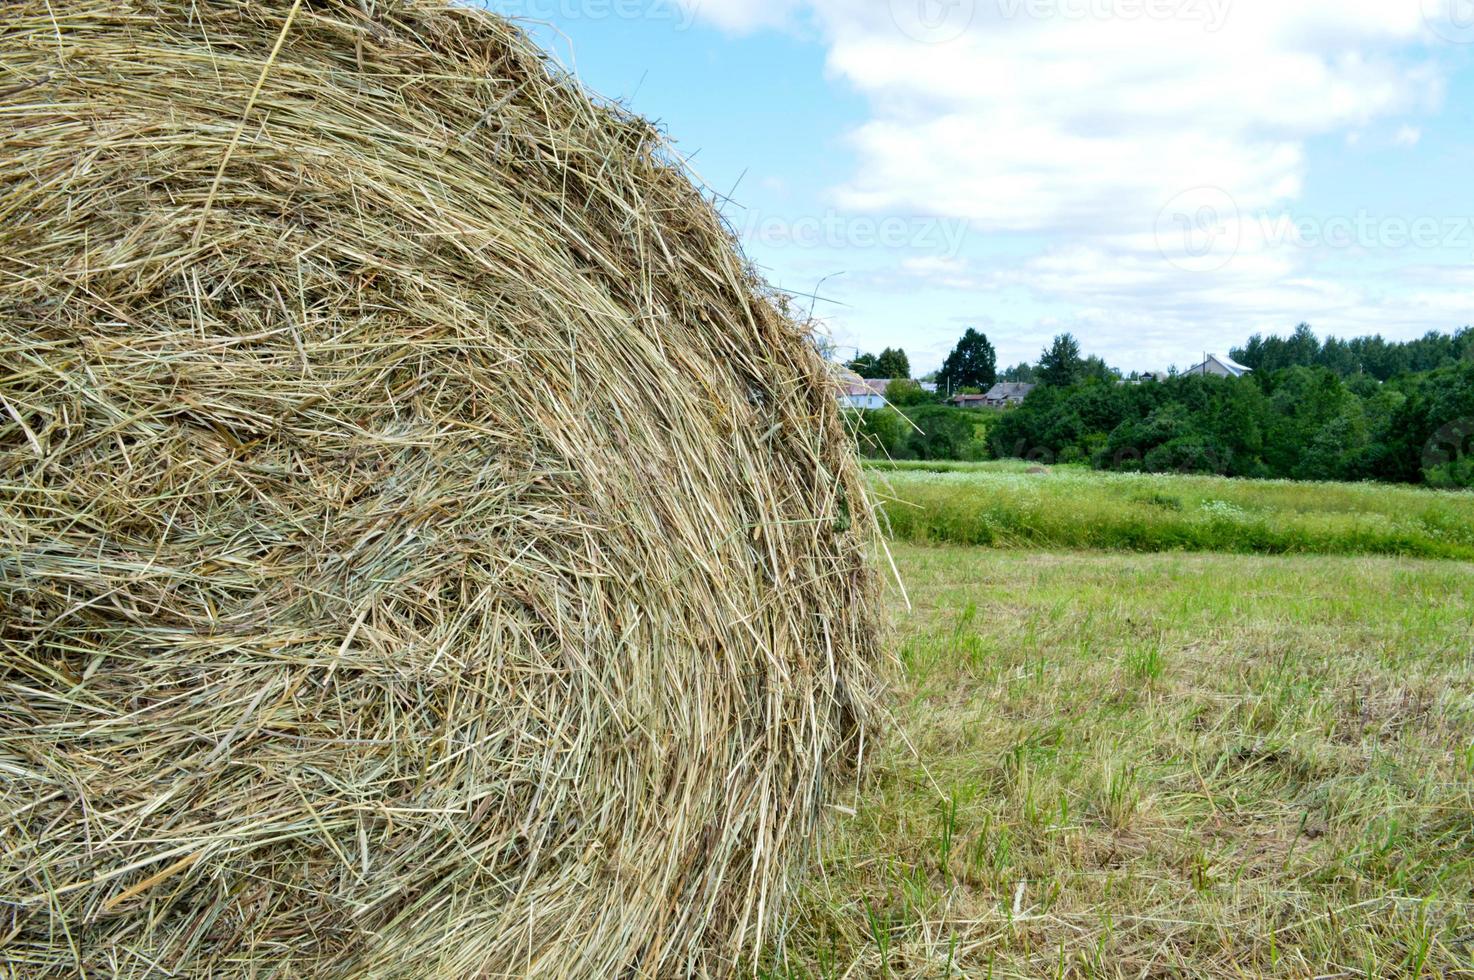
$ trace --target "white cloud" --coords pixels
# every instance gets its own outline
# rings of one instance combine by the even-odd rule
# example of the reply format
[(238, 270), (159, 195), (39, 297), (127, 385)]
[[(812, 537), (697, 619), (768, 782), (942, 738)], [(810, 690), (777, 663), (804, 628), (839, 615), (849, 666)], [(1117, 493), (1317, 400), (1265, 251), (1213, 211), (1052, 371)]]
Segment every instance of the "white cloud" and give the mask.
[[(1409, 118), (1438, 109), (1444, 82), (1427, 46), (1438, 41), (1416, 0), (681, 0), (717, 26), (736, 31), (801, 23), (816, 26), (827, 45), (829, 71), (868, 99), (869, 115), (848, 137), (856, 158), (852, 175), (832, 190), (832, 203), (847, 213), (964, 217), (978, 236), (1016, 235), (1050, 243), (1042, 252), (992, 263), (985, 275), (961, 260), (913, 258), (887, 277), (898, 288), (1027, 290), (1050, 308), (1073, 309), (1059, 321), (1114, 337), (1122, 357), (1159, 355), (1211, 315), (1234, 342), (1248, 329), (1278, 329), (1317, 315), (1378, 330), (1422, 316), (1449, 316), (1469, 296), (1434, 286), (1401, 296), (1385, 269), (1379, 282), (1361, 281), (1327, 270), (1284, 223), (1311, 179), (1309, 141), (1330, 135), (1356, 147), (1365, 131), (1391, 133), (1394, 145), (1415, 147), (1423, 133)], [(1230, 251), (1197, 255), (1197, 240)], [(1349, 215), (1376, 202), (1344, 202)]]
[(975, 289), (982, 281), (974, 271), (969, 261), (960, 257), (920, 256), (902, 260), (901, 269), (906, 278), (952, 289)]
[[(1120, 231), (1150, 220), (1177, 191), (1204, 185), (1221, 187), (1250, 209), (1297, 197), (1305, 181), (1305, 140), (1427, 104), (1438, 97), (1437, 79), (1428, 70), (1410, 71), (1388, 48), (1417, 36), (1423, 24), (1414, 5), (1340, 0), (1240, 0), (1222, 11), (1222, 28), (1212, 31), (1208, 0), (1163, 0), (1154, 7), (1180, 16), (1125, 16), (1124, 10), (1151, 8), (1153, 0), (1012, 0), (979, 0), (967, 32), (944, 44), (921, 44), (893, 24), (831, 13), (831, 69), (872, 99), (873, 115), (852, 137), (859, 159), (856, 175), (837, 192), (840, 203), (852, 208), (964, 214), (984, 229)], [(1038, 15), (1006, 18), (1007, 10), (1032, 10)]]
[(778, 28), (790, 26), (795, 15), (803, 7), (803, 0), (676, 0), (683, 12), (706, 21), (723, 30), (744, 35), (765, 28)]

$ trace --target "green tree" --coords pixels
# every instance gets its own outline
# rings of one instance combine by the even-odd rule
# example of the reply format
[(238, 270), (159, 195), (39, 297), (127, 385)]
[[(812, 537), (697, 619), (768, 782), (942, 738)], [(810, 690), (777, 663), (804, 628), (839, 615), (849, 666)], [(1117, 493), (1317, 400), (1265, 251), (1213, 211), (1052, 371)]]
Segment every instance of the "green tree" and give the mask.
[(1321, 345), (1309, 323), (1300, 323), (1287, 343), (1288, 366), (1300, 366), (1307, 367), (1315, 365), (1319, 359), (1322, 351)]
[[(1311, 367), (1320, 363), (1322, 356), (1322, 346), (1309, 324), (1301, 323), (1289, 339), (1273, 336), (1266, 339), (1259, 335), (1251, 337), (1245, 347), (1231, 349), (1228, 356), (1258, 373), (1269, 373), (1293, 367)], [(1355, 351), (1347, 351), (1351, 358), (1355, 357)], [(1339, 356), (1339, 352), (1332, 351), (1334, 356)]]
[(1036, 383), (1038, 370), (1032, 365), (1026, 362), (1022, 362), (1001, 372), (999, 380), (1006, 382), (1025, 383)]
[(976, 430), (972, 420), (973, 413), (944, 405), (921, 405), (908, 410), (906, 414), (912, 427), (907, 434), (903, 452), (906, 457), (924, 460), (956, 460), (982, 457), (983, 445), (974, 445)]
[(1049, 348), (1042, 351), (1038, 373), (1040, 383), (1059, 388), (1065, 388), (1074, 384), (1080, 379), (1084, 366), (1078, 341), (1070, 334), (1066, 333), (1056, 337)]
[(910, 378), (910, 368), (909, 359), (904, 349), (887, 347), (879, 356), (864, 352), (845, 365), (861, 377), (868, 380)]
[(938, 373), (939, 387), (945, 392), (951, 392), (970, 387), (985, 390), (992, 387), (997, 381), (996, 351), (985, 335), (969, 327)]
[(847, 363), (846, 367), (864, 379), (877, 379), (885, 377), (879, 373), (879, 359), (873, 354), (866, 353), (858, 355), (854, 360)]
[(1082, 361), (1080, 370), (1077, 380), (1097, 380), (1105, 382), (1115, 382), (1121, 380), (1121, 372), (1109, 367), (1103, 359), (1098, 356), (1092, 355)]
[(887, 408), (879, 410), (867, 410), (856, 412), (856, 423), (853, 427), (860, 452), (870, 458), (896, 458), (901, 455), (907, 438), (911, 431), (911, 425), (895, 409)]
[(903, 407), (933, 402), (933, 396), (929, 393), (917, 382), (902, 377), (898, 377), (890, 381), (885, 390), (885, 398), (892, 406)]
[(878, 356), (876, 368), (879, 373), (875, 377), (887, 379), (910, 379), (912, 375), (908, 357), (904, 349), (897, 348), (893, 349), (888, 347)]

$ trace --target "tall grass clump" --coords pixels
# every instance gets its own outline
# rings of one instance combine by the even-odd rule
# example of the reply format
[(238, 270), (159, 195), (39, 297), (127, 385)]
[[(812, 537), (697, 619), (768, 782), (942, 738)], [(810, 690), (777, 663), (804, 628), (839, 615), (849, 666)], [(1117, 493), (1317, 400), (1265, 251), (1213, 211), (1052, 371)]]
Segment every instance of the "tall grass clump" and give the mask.
[(7, 970), (23, 977), (723, 976), (773, 935), (790, 875), (867, 727), (877, 660), (873, 516), (818, 351), (755, 279), (720, 220), (647, 123), (592, 100), (503, 19), (440, 0), (189, 2), (183, 0), (11, 0), (0, 28), (0, 867), (0, 945)]

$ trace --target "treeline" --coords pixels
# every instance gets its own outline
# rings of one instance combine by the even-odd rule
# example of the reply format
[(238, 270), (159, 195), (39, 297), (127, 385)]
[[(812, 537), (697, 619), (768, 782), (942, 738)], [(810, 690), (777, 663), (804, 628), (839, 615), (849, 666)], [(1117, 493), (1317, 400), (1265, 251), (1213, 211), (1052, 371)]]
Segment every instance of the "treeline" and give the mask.
[(1041, 462), (1084, 463), (1103, 470), (1198, 473), (1260, 478), (1421, 483), (1444, 487), (1474, 487), (1474, 331), (1428, 335), (1412, 342), (1390, 342), (1378, 337), (1321, 341), (1307, 325), (1287, 337), (1254, 337), (1230, 356), (1255, 372), (1240, 378), (1172, 374), (1162, 380), (1122, 383), (1119, 372), (1100, 370), (1098, 358), (1081, 358), (1073, 338), (1059, 338), (1031, 372), (1040, 383), (1019, 408), (998, 412), (972, 412), (931, 404), (902, 405), (902, 409), (862, 413), (857, 421), (862, 449), (870, 455), (901, 459), (976, 459), (1017, 457)]
[[(1241, 378), (1179, 376), (1138, 384), (1083, 383), (1066, 387), (1040, 386), (1018, 409), (1002, 416), (990, 435), (993, 455), (1090, 464), (1096, 468), (1123, 471), (1214, 473), (1232, 476), (1310, 480), (1377, 480), (1451, 487), (1474, 487), (1474, 347), (1468, 330), (1452, 336), (1434, 335), (1406, 344), (1390, 344), (1377, 339), (1320, 343), (1305, 327), (1290, 338), (1256, 338), (1232, 356), (1256, 372)], [(1343, 354), (1350, 350), (1360, 359), (1375, 355), (1380, 369), (1403, 362), (1424, 368), (1379, 377), (1369, 369), (1346, 370)]]
[(1289, 338), (1253, 336), (1244, 347), (1229, 352), (1233, 359), (1257, 372), (1270, 373), (1292, 367), (1322, 367), (1346, 379), (1362, 373), (1380, 381), (1388, 381), (1407, 374), (1426, 373), (1451, 364), (1474, 359), (1474, 331), (1467, 327), (1453, 334), (1431, 332), (1419, 339), (1406, 342), (1392, 342), (1378, 336), (1342, 340), (1333, 336), (1321, 342), (1308, 324), (1301, 324)]

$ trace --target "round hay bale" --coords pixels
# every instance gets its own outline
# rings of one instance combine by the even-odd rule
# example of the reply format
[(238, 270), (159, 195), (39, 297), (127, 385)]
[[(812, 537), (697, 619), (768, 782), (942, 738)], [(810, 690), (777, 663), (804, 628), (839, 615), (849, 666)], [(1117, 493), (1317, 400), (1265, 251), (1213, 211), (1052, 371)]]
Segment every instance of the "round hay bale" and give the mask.
[(68, 0), (11, 0), (0, 36), (0, 944), (19, 976), (713, 976), (746, 968), (771, 936), (787, 885), (836, 779), (856, 759), (875, 686), (877, 583), (867, 561), (876, 527), (820, 355), (746, 267), (722, 222), (644, 121), (593, 101), (508, 23), (468, 7), (406, 0)]

